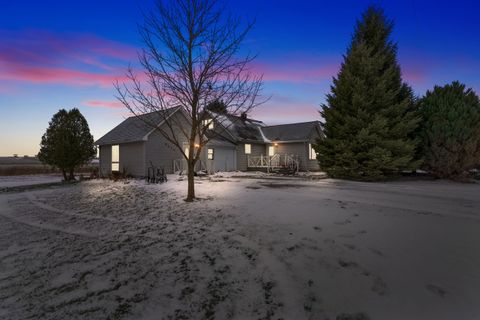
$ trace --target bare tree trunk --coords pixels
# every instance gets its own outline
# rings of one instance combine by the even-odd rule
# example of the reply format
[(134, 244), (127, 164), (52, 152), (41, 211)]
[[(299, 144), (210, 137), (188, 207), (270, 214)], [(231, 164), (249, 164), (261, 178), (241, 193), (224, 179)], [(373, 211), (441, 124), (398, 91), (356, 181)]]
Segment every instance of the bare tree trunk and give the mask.
[(69, 176), (68, 180), (71, 181), (75, 180), (74, 171), (74, 169), (70, 169), (69, 172)]
[[(138, 56), (147, 78), (139, 77), (130, 67), (126, 73), (131, 85), (116, 83), (118, 98), (132, 114), (158, 132), (181, 153), (188, 163), (188, 191), (186, 201), (195, 200), (194, 179), (195, 162), (199, 160), (202, 149), (215, 136), (219, 136), (233, 123), (224, 115), (238, 116), (245, 114), (263, 102), (256, 101), (262, 88), (262, 76), (254, 75), (248, 65), (254, 60), (255, 54), (242, 57), (240, 47), (253, 25), (253, 21), (242, 25), (241, 21), (225, 12), (223, 4), (218, 0), (177, 0), (173, 1), (157, 0), (153, 11), (145, 14), (145, 21), (140, 27), (139, 32), (145, 48)], [(213, 101), (220, 101), (226, 106), (222, 113), (210, 112), (207, 107)], [(173, 110), (181, 110), (182, 116), (172, 116)], [(184, 143), (189, 141), (189, 151), (187, 155)], [(215, 123), (215, 129), (210, 128), (210, 123)], [(153, 112), (157, 116), (145, 116)]]
[(189, 159), (188, 164), (188, 171), (187, 175), (188, 179), (188, 188), (186, 202), (192, 202), (195, 198), (194, 179), (195, 172), (194, 169), (195, 165), (192, 160), (191, 162)]
[(64, 181), (68, 181), (67, 174), (66, 175), (66, 170), (63, 169), (61, 170), (63, 175)]

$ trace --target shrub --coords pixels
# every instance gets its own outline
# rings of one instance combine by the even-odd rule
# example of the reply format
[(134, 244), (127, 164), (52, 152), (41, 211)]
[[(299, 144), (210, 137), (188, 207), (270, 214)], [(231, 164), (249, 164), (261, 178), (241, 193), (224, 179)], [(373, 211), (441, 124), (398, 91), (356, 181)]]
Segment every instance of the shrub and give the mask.
[(442, 87), (436, 86), (432, 91), (428, 91), (420, 102), (420, 110), (422, 117), (420, 132), (421, 143), (425, 169), (429, 171), (438, 178), (464, 179), (471, 175), (473, 169), (479, 166), (480, 162), (480, 99), (472, 89), (466, 89), (465, 85), (457, 82)]

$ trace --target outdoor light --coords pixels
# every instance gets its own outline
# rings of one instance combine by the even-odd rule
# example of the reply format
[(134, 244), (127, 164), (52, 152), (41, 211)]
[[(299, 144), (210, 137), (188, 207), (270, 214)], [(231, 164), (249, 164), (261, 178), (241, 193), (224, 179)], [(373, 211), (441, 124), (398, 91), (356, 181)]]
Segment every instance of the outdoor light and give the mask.
[(194, 146), (195, 148), (199, 148), (201, 146), (199, 144), (195, 144)]

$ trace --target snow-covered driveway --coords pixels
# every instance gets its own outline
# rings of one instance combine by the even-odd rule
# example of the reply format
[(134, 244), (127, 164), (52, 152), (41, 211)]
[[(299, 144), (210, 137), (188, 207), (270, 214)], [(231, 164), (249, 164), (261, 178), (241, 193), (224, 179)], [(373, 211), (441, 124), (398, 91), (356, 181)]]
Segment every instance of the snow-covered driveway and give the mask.
[(403, 182), (374, 184), (327, 180), (316, 181), (249, 179), (233, 176), (197, 180), (197, 195), (203, 199), (191, 204), (182, 202), (187, 183), (172, 176), (168, 183), (161, 185), (145, 185), (143, 181), (118, 182), (90, 181), (66, 187), (0, 195), (0, 319), (354, 319), (480, 319), (480, 185), (442, 182)]

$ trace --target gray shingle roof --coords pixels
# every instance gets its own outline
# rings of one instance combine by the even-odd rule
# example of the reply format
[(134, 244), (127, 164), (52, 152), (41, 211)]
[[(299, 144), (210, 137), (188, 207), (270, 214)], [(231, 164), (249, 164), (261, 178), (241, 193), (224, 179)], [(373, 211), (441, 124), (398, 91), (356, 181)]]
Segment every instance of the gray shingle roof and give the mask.
[(259, 128), (264, 126), (264, 123), (260, 121), (247, 118), (248, 119), (244, 120), (240, 117), (232, 115), (218, 115), (217, 121), (221, 123), (235, 140), (240, 141), (253, 141), (264, 142), (262, 135)]
[(308, 122), (288, 124), (269, 126), (264, 127), (261, 129), (266, 137), (268, 139), (272, 141), (302, 141), (311, 140), (312, 132), (315, 128), (319, 128), (320, 123), (317, 121), (311, 121), (313, 122)]
[[(160, 112), (153, 112), (142, 115), (138, 117), (134, 116), (128, 118), (95, 142), (96, 145), (104, 145), (124, 143), (131, 142), (142, 141), (148, 133), (152, 131), (153, 129), (151, 124), (155, 124), (159, 125), (164, 119), (164, 114)], [(177, 107), (175, 108), (170, 108), (161, 112), (167, 112), (167, 117), (180, 109)]]

